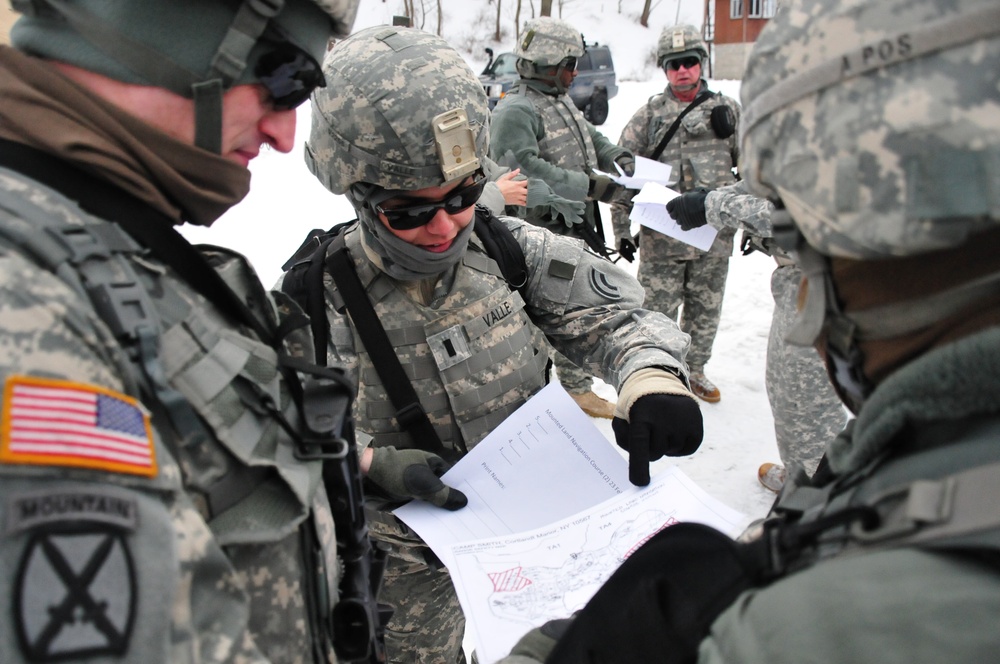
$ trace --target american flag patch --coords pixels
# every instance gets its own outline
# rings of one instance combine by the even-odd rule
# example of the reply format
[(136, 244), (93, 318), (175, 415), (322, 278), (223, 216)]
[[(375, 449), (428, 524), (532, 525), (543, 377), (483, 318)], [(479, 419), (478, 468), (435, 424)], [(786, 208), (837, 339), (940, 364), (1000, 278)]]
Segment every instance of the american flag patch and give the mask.
[(8, 377), (4, 390), (2, 422), (0, 426), (0, 463), (80, 467), (152, 477), (158, 473), (148, 412), (131, 397), (95, 385), (25, 376)]

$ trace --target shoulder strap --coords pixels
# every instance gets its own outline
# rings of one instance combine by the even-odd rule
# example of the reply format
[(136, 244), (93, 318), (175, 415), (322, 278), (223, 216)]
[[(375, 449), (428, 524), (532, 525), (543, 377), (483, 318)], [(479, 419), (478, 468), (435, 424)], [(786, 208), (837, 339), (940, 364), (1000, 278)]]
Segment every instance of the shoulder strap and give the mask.
[(651, 159), (655, 161), (659, 159), (667, 145), (676, 132), (683, 118), (692, 110), (709, 99), (715, 96), (715, 94), (705, 89), (702, 93), (698, 94), (694, 100), (680, 113), (649, 157)]
[(293, 298), (307, 315), (310, 321), (314, 345), (314, 362), (321, 366), (327, 366), (327, 352), (329, 341), (329, 322), (326, 315), (325, 289), (323, 281), (324, 265), (329, 246), (339, 237), (343, 242), (342, 232), (350, 222), (333, 227), (330, 231), (312, 230), (301, 246), (282, 266), (285, 274), (282, 280), (281, 290)]
[(355, 270), (342, 233), (333, 238), (326, 267), (334, 281), (354, 324), (368, 351), (374, 366), (391, 401), (396, 409), (395, 416), (400, 426), (409, 432), (416, 447), (439, 455), (447, 459), (453, 458), (454, 454), (445, 448), (429, 420), (409, 379), (406, 374)]
[(527, 266), (523, 250), (514, 235), (507, 226), (490, 212), (487, 208), (477, 205), (476, 210), (474, 231), (482, 243), (488, 255), (496, 261), (510, 289), (519, 291), (526, 301), (524, 290), (528, 280)]

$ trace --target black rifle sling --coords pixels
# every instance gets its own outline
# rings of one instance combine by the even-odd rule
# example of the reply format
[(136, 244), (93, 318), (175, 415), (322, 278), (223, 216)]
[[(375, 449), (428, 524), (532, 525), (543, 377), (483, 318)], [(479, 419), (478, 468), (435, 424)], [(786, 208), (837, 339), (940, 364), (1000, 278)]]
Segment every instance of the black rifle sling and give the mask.
[(408, 378), (355, 270), (341, 233), (334, 238), (327, 268), (335, 283), (347, 310), (372, 360), (374, 366), (396, 410), (395, 416), (400, 426), (409, 432), (415, 446), (420, 449), (437, 454), (445, 458), (450, 458), (454, 455), (445, 449)]
[(673, 137), (678, 129), (682, 120), (688, 113), (701, 104), (716, 95), (708, 90), (704, 90), (680, 113), (656, 147), (648, 157), (655, 161), (659, 159), (669, 142)]

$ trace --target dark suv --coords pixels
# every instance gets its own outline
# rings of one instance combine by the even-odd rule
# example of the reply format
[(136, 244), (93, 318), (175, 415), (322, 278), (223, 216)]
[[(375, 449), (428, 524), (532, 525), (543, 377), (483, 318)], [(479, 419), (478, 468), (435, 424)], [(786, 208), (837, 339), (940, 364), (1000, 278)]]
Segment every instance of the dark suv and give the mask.
[[(578, 61), (577, 75), (568, 92), (575, 105), (583, 112), (588, 121), (596, 125), (602, 125), (608, 117), (608, 100), (616, 96), (618, 89), (613, 62), (609, 46), (596, 44), (587, 44), (585, 53)], [(488, 98), (491, 110), (519, 78), (515, 66), (517, 56), (512, 52), (502, 53), (494, 58), (492, 49), (486, 48), (490, 60), (480, 77)]]

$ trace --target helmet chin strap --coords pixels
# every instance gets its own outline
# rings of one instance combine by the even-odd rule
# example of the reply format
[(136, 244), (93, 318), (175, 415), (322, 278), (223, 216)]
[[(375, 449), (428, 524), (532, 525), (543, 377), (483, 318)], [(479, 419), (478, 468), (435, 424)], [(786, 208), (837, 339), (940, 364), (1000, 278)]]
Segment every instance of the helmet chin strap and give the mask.
[(796, 263), (802, 271), (806, 282), (806, 298), (785, 338), (791, 344), (806, 347), (814, 346), (822, 340), (823, 356), (836, 392), (843, 402), (855, 413), (875, 388), (864, 373), (863, 354), (858, 346), (859, 328), (855, 321), (846, 315), (840, 305), (831, 271), (829, 258), (817, 251), (807, 243), (785, 209), (778, 207), (772, 215), (773, 238), (779, 247), (794, 254)]

